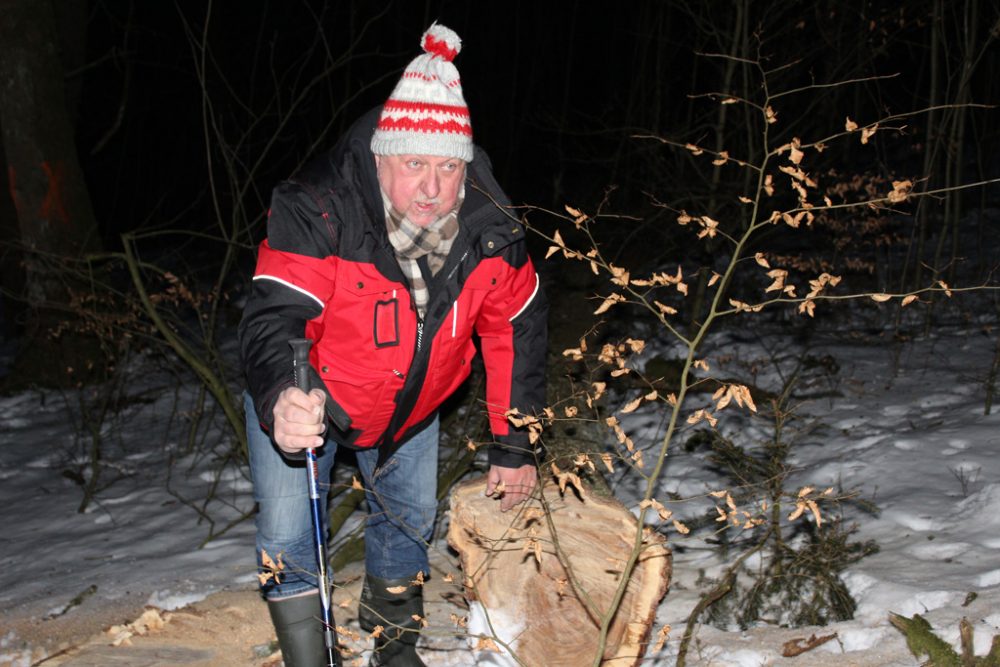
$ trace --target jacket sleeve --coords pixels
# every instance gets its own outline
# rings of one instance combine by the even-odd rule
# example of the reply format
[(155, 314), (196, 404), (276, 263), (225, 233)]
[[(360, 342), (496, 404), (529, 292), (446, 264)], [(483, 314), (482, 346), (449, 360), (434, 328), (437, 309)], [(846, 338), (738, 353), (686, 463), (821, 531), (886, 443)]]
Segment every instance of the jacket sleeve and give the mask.
[[(336, 241), (333, 224), (315, 197), (300, 185), (285, 181), (273, 190), (267, 225), (267, 239), (261, 244), (249, 296), (238, 331), (241, 353), (249, 392), (262, 425), (269, 433), (273, 431), (273, 408), (281, 391), (292, 384), (292, 353), (287, 341), (305, 336), (307, 322), (321, 316), (335, 286), (335, 259)], [(338, 408), (328, 400), (328, 416)], [(314, 386), (324, 387), (314, 372)]]
[(476, 328), (482, 343), (482, 352), (487, 374), (486, 403), (495, 443), (489, 450), (489, 464), (507, 467), (516, 467), (536, 461), (537, 453), (526, 429), (513, 427), (504, 414), (512, 408), (525, 415), (540, 415), (545, 406), (548, 304), (538, 276), (528, 255), (523, 239), (503, 249), (504, 264), (496, 289), (492, 290), (480, 313)]

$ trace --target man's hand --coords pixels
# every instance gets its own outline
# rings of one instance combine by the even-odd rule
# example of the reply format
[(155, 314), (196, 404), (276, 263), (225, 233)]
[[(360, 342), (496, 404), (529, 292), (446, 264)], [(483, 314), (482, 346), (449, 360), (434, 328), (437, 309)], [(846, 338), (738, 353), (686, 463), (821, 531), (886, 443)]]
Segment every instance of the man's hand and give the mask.
[(518, 504), (528, 499), (537, 484), (537, 471), (535, 465), (527, 464), (517, 468), (510, 468), (493, 465), (488, 472), (487, 479), (486, 496), (497, 496), (501, 502), (500, 510), (506, 512)]
[(280, 449), (291, 455), (310, 448), (317, 448), (323, 445), (325, 440), (321, 435), (325, 432), (324, 409), (325, 395), (320, 389), (313, 389), (308, 395), (296, 387), (289, 387), (281, 392), (273, 409), (274, 425), (273, 437)]

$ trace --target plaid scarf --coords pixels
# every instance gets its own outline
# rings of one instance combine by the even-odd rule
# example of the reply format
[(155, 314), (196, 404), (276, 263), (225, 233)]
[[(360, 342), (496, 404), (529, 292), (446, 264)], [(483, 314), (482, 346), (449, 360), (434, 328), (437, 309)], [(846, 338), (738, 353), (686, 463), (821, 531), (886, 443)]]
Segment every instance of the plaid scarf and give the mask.
[(382, 195), (386, 213), (386, 222), (389, 240), (394, 249), (399, 266), (409, 281), (411, 288), (411, 297), (421, 320), (424, 317), (429, 296), (428, 285), (416, 260), (425, 256), (432, 276), (436, 274), (444, 265), (458, 231), (458, 213), (464, 197), (464, 185), (455, 206), (450, 212), (427, 226), (423, 227), (412, 222), (403, 214), (395, 210), (384, 191)]

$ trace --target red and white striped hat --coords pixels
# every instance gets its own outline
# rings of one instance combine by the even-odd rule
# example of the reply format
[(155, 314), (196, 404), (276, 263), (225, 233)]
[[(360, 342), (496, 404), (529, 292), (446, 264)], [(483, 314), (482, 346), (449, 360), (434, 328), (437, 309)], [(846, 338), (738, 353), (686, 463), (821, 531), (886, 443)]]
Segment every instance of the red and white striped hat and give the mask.
[(451, 60), (461, 51), (461, 40), (455, 32), (445, 26), (434, 23), (422, 36), (421, 45), (425, 52), (411, 61), (383, 108), (371, 144), (371, 151), (377, 155), (431, 155), (457, 158), (470, 163), (473, 156), (472, 133), (468, 109), (463, 96), (459, 74)]

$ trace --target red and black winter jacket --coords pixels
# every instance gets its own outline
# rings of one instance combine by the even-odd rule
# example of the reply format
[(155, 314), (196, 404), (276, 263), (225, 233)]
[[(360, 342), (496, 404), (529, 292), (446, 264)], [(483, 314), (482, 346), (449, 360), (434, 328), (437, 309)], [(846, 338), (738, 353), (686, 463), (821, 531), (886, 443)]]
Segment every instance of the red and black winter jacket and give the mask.
[(526, 249), (524, 229), (497, 208), (509, 202), (492, 175), (488, 159), (479, 148), (467, 168), (465, 198), (459, 213), (459, 231), (444, 266), (428, 284), (430, 296), (422, 323), (412, 305), (410, 293), (387, 236), (384, 210), (369, 142), (379, 115), (377, 108), (359, 120), (333, 150), (274, 188), (265, 240), (260, 246), (255, 274), (239, 332), (249, 391), (262, 426), (270, 432), (277, 395), (292, 383), (290, 338), (312, 338), (311, 362), (333, 400), (351, 417), (348, 430), (333, 428), (333, 437), (341, 444), (358, 448), (380, 447), (379, 466), (410, 436), (428, 425), (441, 404), (468, 376), (475, 349), (473, 334), (478, 334), (487, 373), (486, 407), (496, 444), (489, 450), (490, 463), (513, 468), (535, 459), (526, 433), (511, 426), (504, 413), (514, 407), (524, 414), (535, 414), (544, 406), (547, 302)]

